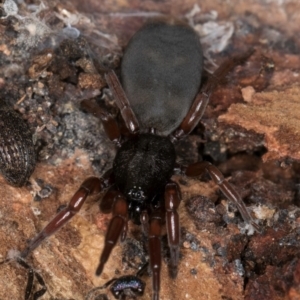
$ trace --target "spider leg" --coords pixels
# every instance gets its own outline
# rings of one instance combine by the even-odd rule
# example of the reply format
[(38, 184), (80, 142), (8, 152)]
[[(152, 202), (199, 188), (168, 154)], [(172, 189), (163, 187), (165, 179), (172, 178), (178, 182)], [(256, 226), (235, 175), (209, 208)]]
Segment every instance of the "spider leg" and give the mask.
[(100, 290), (106, 289), (106, 288), (118, 279), (119, 278), (113, 278), (111, 279), (103, 285), (101, 286), (96, 287), (90, 290), (86, 296), (85, 295), (85, 300), (90, 300), (95, 299), (100, 295), (96, 295), (96, 291), (97, 292)]
[(29, 300), (33, 287), (34, 276), (36, 277), (39, 283), (42, 287), (42, 288), (33, 294), (33, 298), (34, 300), (38, 300), (40, 297), (44, 295), (47, 290), (47, 288), (44, 281), (42, 277), (39, 273), (34, 271), (32, 267), (27, 264), (22, 258), (17, 258), (17, 260), (16, 261), (23, 267), (28, 270), (28, 278), (27, 285), (25, 291), (25, 295), (24, 299), (27, 300)]
[(28, 275), (27, 284), (25, 290), (25, 295), (24, 299), (27, 300), (29, 300), (31, 294), (33, 289), (34, 274), (34, 270), (22, 259), (21, 258), (17, 258), (16, 261), (23, 267), (28, 270)]
[(149, 234), (149, 249), (150, 263), (150, 267), (152, 271), (152, 300), (159, 300), (160, 281), (161, 261), (161, 233), (163, 220), (162, 219), (162, 213), (160, 207), (154, 211), (150, 217)]
[(28, 271), (28, 278), (26, 287), (25, 291), (25, 295), (24, 299), (27, 300), (29, 300), (33, 287), (34, 276), (34, 272), (33, 269), (30, 268)]
[(117, 191), (115, 185), (112, 185), (106, 192), (102, 198), (102, 199), (99, 205), (100, 211), (105, 214), (107, 214), (111, 213), (113, 208), (114, 202), (115, 197), (119, 194), (119, 191)]
[(119, 147), (121, 146), (121, 135), (118, 123), (107, 110), (106, 108), (102, 107), (92, 100), (83, 100), (80, 104), (81, 108), (86, 111), (92, 114), (101, 120), (104, 130), (109, 139), (113, 142)]
[(217, 86), (233, 68), (240, 64), (244, 62), (252, 55), (254, 51), (250, 50), (244, 54), (235, 56), (229, 59), (222, 63), (219, 67), (209, 78), (204, 84), (195, 99), (191, 107), (182, 122), (177, 129), (170, 134), (170, 139), (174, 142), (188, 135), (195, 127), (201, 119), (205, 111), (211, 95), (214, 90)]
[(177, 210), (181, 201), (181, 197), (179, 187), (176, 182), (169, 182), (165, 188), (165, 192), (164, 199), (165, 197), (166, 220), (166, 224), (168, 240), (168, 244), (170, 248), (171, 264), (171, 277), (175, 278), (177, 274), (177, 267), (179, 259), (179, 251), (180, 235), (179, 216)]
[(235, 203), (245, 222), (253, 226), (257, 232), (261, 232), (261, 229), (259, 225), (255, 223), (255, 222), (248, 211), (246, 206), (242, 200), (240, 196), (231, 184), (224, 178), (223, 174), (219, 171), (217, 167), (214, 166), (208, 162), (202, 161), (203, 162), (198, 162), (190, 165), (186, 168), (185, 173), (188, 176), (199, 176), (207, 171), (210, 176), (228, 200), (232, 201)]
[(66, 207), (58, 213), (38, 235), (31, 240), (28, 246), (22, 251), (20, 256), (24, 258), (32, 251), (40, 245), (40, 243), (53, 234), (64, 225), (73, 217), (78, 213), (82, 206), (85, 201), (89, 195), (98, 194), (104, 189), (111, 185), (111, 173), (109, 170), (102, 178), (90, 177), (83, 182), (80, 187), (71, 199), (67, 207)]
[(142, 210), (144, 211), (141, 211), (140, 220), (143, 234), (148, 236), (149, 228), (149, 219), (148, 212), (146, 210)]
[(139, 130), (139, 124), (137, 119), (131, 107), (128, 99), (115, 72), (113, 70), (108, 72), (105, 76), (106, 81), (116, 101), (116, 103), (119, 109), (126, 126), (130, 132), (134, 134), (138, 132)]
[(146, 272), (147, 268), (148, 270), (149, 262), (147, 262), (143, 265), (142, 265), (141, 269), (140, 267), (136, 274), (137, 278), (138, 277), (144, 276), (142, 275)]
[[(114, 201), (116, 198), (120, 193), (121, 192), (117, 191), (115, 186), (114, 185), (110, 187), (103, 197), (100, 203), (100, 208), (101, 212), (106, 213), (111, 213), (113, 209), (113, 207), (115, 203)], [(121, 237), (120, 239), (122, 243), (126, 238), (128, 227), (128, 222), (125, 222), (125, 224), (121, 233)]]
[(35, 272), (35, 275), (39, 283), (42, 287), (40, 290), (34, 293), (34, 300), (36, 300), (41, 297), (46, 293), (47, 289), (47, 288), (43, 279), (39, 273)]
[(96, 271), (96, 275), (100, 276), (103, 270), (104, 265), (107, 261), (109, 257), (111, 252), (120, 236), (124, 237), (124, 235), (126, 236), (127, 227), (128, 211), (128, 205), (126, 200), (122, 193), (119, 192), (115, 197), (113, 208), (113, 216), (110, 222), (106, 235), (104, 248), (101, 255), (99, 264)]

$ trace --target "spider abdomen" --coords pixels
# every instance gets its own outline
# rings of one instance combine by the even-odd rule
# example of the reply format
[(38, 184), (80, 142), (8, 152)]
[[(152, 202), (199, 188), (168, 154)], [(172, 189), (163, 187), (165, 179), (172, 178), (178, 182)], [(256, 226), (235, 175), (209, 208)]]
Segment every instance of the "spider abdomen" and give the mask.
[(178, 127), (190, 108), (195, 97), (199, 90), (203, 66), (202, 57), (202, 49), (197, 35), (191, 28), (183, 25), (171, 25), (163, 23), (155, 23), (147, 25), (136, 33), (130, 41), (126, 49), (122, 60), (121, 71), (122, 84), (131, 106), (139, 122), (141, 129), (155, 128), (158, 134), (167, 135)]

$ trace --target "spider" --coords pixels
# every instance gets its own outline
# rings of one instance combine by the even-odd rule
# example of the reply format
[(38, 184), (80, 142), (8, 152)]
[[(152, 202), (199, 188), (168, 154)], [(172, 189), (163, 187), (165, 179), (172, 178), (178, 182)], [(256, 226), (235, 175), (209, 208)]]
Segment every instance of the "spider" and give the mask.
[(239, 195), (216, 167), (205, 161), (197, 162), (186, 167), (176, 163), (175, 143), (189, 134), (199, 122), (206, 108), (211, 94), (219, 82), (237, 65), (242, 63), (251, 55), (252, 50), (241, 56), (236, 56), (224, 62), (204, 84), (200, 84), (203, 68), (203, 55), (198, 36), (190, 27), (182, 24), (152, 23), (145, 26), (134, 35), (125, 50), (121, 65), (121, 84), (114, 70), (108, 71), (104, 77), (114, 97), (129, 135), (122, 136), (118, 121), (105, 109), (98, 106), (95, 102), (86, 100), (82, 102), (82, 107), (101, 119), (105, 131), (108, 137), (118, 148), (113, 167), (100, 178), (92, 177), (86, 179), (71, 199), (67, 207), (60, 211), (48, 225), (35, 237), (21, 253), (23, 259), (47, 238), (59, 229), (78, 213), (88, 196), (107, 190), (100, 203), (100, 208), (104, 213), (112, 212), (112, 218), (107, 230), (104, 247), (95, 274), (100, 276), (110, 255), (119, 238), (123, 242), (126, 236), (128, 220), (141, 225), (148, 238), (148, 246), (152, 279), (152, 300), (159, 300), (161, 261), (161, 234), (163, 225), (166, 225), (170, 257), (171, 276), (176, 277), (179, 258), (180, 232), (178, 209), (181, 199), (179, 185), (170, 179), (174, 173), (190, 176), (199, 176), (206, 171), (227, 198), (236, 204), (245, 222), (259, 231), (259, 227), (252, 218)]

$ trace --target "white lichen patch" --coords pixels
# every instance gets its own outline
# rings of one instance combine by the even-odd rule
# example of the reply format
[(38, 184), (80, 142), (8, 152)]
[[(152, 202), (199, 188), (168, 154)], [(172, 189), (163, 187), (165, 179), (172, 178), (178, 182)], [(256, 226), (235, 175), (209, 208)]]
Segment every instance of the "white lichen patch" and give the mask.
[(197, 3), (193, 7), (185, 16), (189, 24), (198, 33), (203, 48), (203, 52), (205, 59), (205, 67), (209, 72), (213, 72), (213, 71), (217, 66), (211, 57), (212, 54), (219, 53), (221, 52), (229, 45), (234, 32), (234, 26), (233, 22), (228, 21), (224, 21), (218, 20), (218, 13), (212, 9), (209, 13), (203, 14), (201, 13), (201, 9)]
[(5, 1), (2, 6), (3, 9), (6, 14), (5, 18), (9, 17), (10, 16), (16, 16), (18, 13), (18, 7), (16, 3), (12, 0), (5, 0)]
[(34, 207), (31, 207), (32, 211), (33, 212), (35, 216), (37, 216), (41, 214), (41, 212), (38, 208)]
[(258, 205), (260, 206), (256, 206), (252, 209), (255, 215), (255, 218), (258, 219), (262, 220), (271, 219), (274, 215), (276, 210), (274, 208), (270, 208), (266, 206), (262, 205)]
[(15, 249), (10, 249), (7, 254), (7, 259), (11, 260), (15, 260), (16, 258), (20, 256), (20, 251), (19, 251)]
[(221, 22), (214, 21), (210, 21), (203, 24), (199, 24), (195, 26), (195, 30), (199, 33), (201, 42), (203, 46), (206, 45), (207, 47), (205, 50), (206, 54), (213, 53), (218, 53), (223, 51), (227, 46), (233, 34), (234, 30), (234, 26), (232, 22), (226, 21), (219, 21)]
[(20, 19), (19, 28), (18, 27), (19, 35), (17, 39), (17, 44), (22, 47), (24, 48), (24, 50), (32, 48), (39, 46), (38, 45), (44, 38), (52, 33), (52, 30), (41, 20), (37, 17), (33, 15), (31, 15), (31, 16), (23, 18)]

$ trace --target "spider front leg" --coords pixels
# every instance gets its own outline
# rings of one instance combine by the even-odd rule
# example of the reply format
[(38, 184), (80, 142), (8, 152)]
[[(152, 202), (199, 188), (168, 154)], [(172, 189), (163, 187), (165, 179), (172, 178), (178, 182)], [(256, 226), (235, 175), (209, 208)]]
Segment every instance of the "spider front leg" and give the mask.
[(100, 276), (103, 270), (104, 265), (107, 261), (109, 257), (111, 252), (119, 238), (121, 236), (123, 241), (125, 238), (127, 230), (128, 214), (128, 205), (126, 199), (122, 193), (118, 192), (115, 197), (113, 207), (113, 216), (110, 222), (106, 235), (104, 248), (101, 255), (99, 264), (96, 271), (96, 275)]
[(195, 176), (199, 176), (207, 171), (210, 176), (228, 200), (232, 201), (236, 204), (238, 209), (242, 216), (242, 217), (246, 223), (252, 225), (257, 232), (261, 232), (261, 229), (259, 225), (255, 223), (248, 210), (246, 206), (242, 200), (240, 196), (231, 184), (224, 178), (223, 174), (219, 171), (217, 167), (214, 166), (208, 162), (202, 161), (189, 165), (186, 169), (184, 173), (188, 176), (194, 177)]
[(171, 277), (175, 278), (177, 274), (177, 267), (179, 259), (179, 251), (180, 235), (180, 231), (179, 216), (177, 210), (181, 201), (181, 197), (179, 187), (176, 182), (169, 182), (165, 188), (165, 196), (166, 222), (167, 233), (168, 239), (168, 243), (170, 250), (171, 264), (170, 262), (171, 270)]
[(20, 256), (24, 258), (32, 251), (36, 248), (47, 238), (53, 234), (69, 221), (72, 218), (78, 213), (85, 201), (89, 195), (94, 195), (100, 193), (104, 189), (111, 185), (112, 183), (111, 171), (110, 170), (102, 177), (104, 178), (91, 177), (85, 180), (69, 202), (68, 206), (58, 213), (49, 223), (34, 239), (30, 241), (29, 245), (21, 252)]
[(161, 253), (161, 238), (162, 224), (163, 224), (161, 207), (159, 207), (150, 215), (149, 234), (149, 246), (150, 266), (152, 273), (152, 300), (159, 300), (160, 283), (161, 261), (162, 260)]

